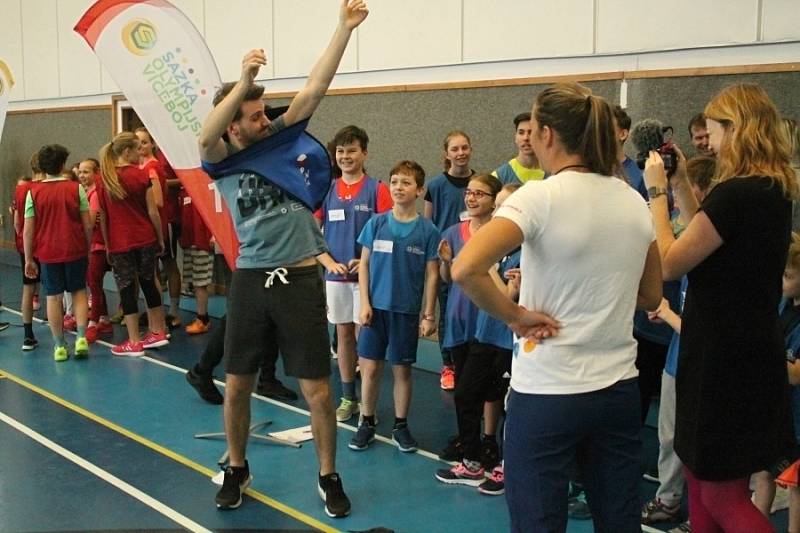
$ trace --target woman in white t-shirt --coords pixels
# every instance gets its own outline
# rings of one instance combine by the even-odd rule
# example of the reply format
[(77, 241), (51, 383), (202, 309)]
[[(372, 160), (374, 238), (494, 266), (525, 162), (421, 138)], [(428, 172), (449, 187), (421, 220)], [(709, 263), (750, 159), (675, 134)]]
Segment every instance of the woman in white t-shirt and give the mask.
[[(507, 323), (516, 334), (505, 436), (506, 491), (513, 531), (562, 531), (566, 530), (568, 473), (575, 461), (582, 474), (596, 530), (620, 533), (640, 531), (639, 481), (641, 477), (639, 399), (632, 320), (635, 309), (655, 309), (661, 300), (661, 273), (652, 220), (643, 198), (618, 176), (612, 106), (579, 84), (560, 84), (542, 91), (534, 103), (531, 120), (533, 149), (550, 179), (527, 183), (504, 203), (493, 220), (470, 240), (453, 266), (453, 277), (476, 304)], [(520, 304), (514, 303), (496, 288), (487, 272), (504, 254), (522, 245)]]

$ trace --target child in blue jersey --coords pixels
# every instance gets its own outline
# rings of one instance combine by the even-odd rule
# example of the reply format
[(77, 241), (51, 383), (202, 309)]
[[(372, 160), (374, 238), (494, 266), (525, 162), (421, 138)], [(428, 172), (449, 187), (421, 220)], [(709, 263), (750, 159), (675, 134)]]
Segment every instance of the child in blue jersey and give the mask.
[[(480, 424), (487, 382), (485, 372), (487, 366), (480, 364), (489, 358), (471, 355), (474, 345), (478, 315), (478, 308), (465, 294), (459, 285), (450, 284), (447, 301), (445, 329), (439, 333), (442, 338), (442, 346), (450, 352), (455, 366), (455, 399), (459, 433), (456, 443), (463, 452), (462, 462), (451, 470), (439, 470), (435, 476), (442, 482), (478, 486), (483, 480), (485, 471), (481, 463)], [(464, 202), (470, 218), (447, 229), (439, 246), (440, 266), (440, 277), (448, 284), (451, 280), (451, 264), (471, 236), (490, 220), (495, 207), (495, 200), (503, 185), (496, 177), (486, 174), (472, 177), (466, 190)]]
[(395, 421), (391, 437), (402, 452), (415, 452), (417, 444), (410, 432), (407, 420), (412, 391), (411, 365), (415, 362), (419, 335), (428, 336), (436, 330), (434, 318), (438, 264), (437, 245), (441, 236), (435, 226), (416, 212), (416, 201), (424, 189), (424, 170), (414, 161), (401, 161), (390, 171), (390, 189), (394, 203), (392, 210), (374, 217), (368, 221), (358, 240), (362, 247), (359, 274), (361, 305), (360, 318), (361, 328), (357, 345), (362, 383), (362, 416), (357, 433), (349, 443), (350, 449), (364, 451), (374, 439), (376, 422), (375, 413), (386, 358), (392, 366), (394, 381)]
[[(464, 131), (454, 130), (447, 134), (444, 140), (444, 172), (431, 179), (425, 196), (424, 216), (432, 221), (442, 233), (452, 225), (469, 218), (464, 206), (464, 191), (474, 172), (469, 166), (472, 150), (470, 138)], [(442, 345), (440, 336), (440, 346), (443, 364), (440, 379), (440, 385), (443, 390), (453, 390), (455, 381), (454, 366), (449, 352)], [(444, 283), (439, 285), (439, 331), (443, 331), (447, 304), (448, 284)]]
[[(456, 398), (459, 420), (459, 442), (464, 450), (472, 449), (480, 438), (480, 413), (483, 408), (484, 434), (480, 453), (481, 461), (485, 470), (491, 470), (491, 475), (478, 486), (479, 493), (490, 495), (502, 495), (504, 491), (504, 468), (498, 463), (500, 455), (496, 437), (498, 422), (502, 412), (502, 399), (505, 395), (510, 377), (513, 339), (512, 332), (505, 323), (479, 309), (476, 324), (475, 341), (470, 348), (465, 368), (457, 377)], [(502, 259), (495, 270), (489, 271), (493, 280), (513, 301), (519, 295), (519, 281), (520, 249)], [(494, 200), (498, 207), (516, 190), (522, 186), (518, 183), (512, 183), (504, 186)], [(437, 476), (449, 481), (459, 476), (454, 470), (443, 470)]]
[(369, 140), (367, 133), (361, 128), (351, 125), (339, 130), (331, 143), (337, 167), (341, 170), (341, 176), (334, 180), (322, 206), (315, 215), (322, 228), (331, 255), (336, 262), (346, 265), (349, 271), (343, 275), (328, 271), (325, 277), (328, 321), (336, 326), (337, 338), (337, 358), (342, 386), (342, 397), (336, 412), (337, 421), (344, 422), (360, 411), (355, 389), (356, 365), (356, 325), (359, 319), (360, 303), (358, 276), (358, 265), (361, 253), (361, 246), (356, 240), (371, 216), (391, 209), (392, 201), (388, 188), (381, 182), (366, 175), (364, 168)]
[[(780, 317), (786, 342), (787, 363), (789, 382), (791, 386), (792, 407), (796, 439), (800, 444), (800, 363), (798, 359), (800, 355), (800, 234), (793, 232), (786, 267), (783, 278), (783, 299), (780, 306)], [(800, 488), (797, 484), (797, 479), (792, 483), (781, 485), (788, 485), (789, 491), (789, 516), (788, 531), (800, 531)]]

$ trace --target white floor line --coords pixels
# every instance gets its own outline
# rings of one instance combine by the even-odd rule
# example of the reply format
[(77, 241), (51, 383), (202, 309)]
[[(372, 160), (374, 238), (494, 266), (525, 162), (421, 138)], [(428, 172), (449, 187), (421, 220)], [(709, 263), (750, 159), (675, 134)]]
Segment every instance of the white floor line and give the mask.
[(99, 467), (68, 450), (2, 412), (0, 412), (0, 420), (49, 449), (141, 502), (181, 526), (193, 532), (204, 532), (211, 533), (211, 531), (131, 485)]
[[(310, 412), (304, 409), (262, 396), (256, 393), (252, 393), (253, 397), (266, 403), (269, 403), (287, 410), (310, 417)], [(182, 368), (147, 356), (137, 358), (181, 373), (185, 374), (189, 371)], [(454, 464), (449, 462), (441, 460), (437, 454), (421, 449), (417, 449), (417, 454), (432, 460), (446, 464)], [(394, 447), (395, 445), (391, 438), (386, 437), (376, 434), (374, 439)], [(358, 429), (343, 423), (337, 422), (337, 427), (351, 432), (355, 433)], [(1, 308), (19, 316), (22, 316), (21, 312), (6, 306), (1, 306)], [(93, 344), (97, 344), (111, 348), (115, 345), (99, 339)], [(47, 321), (34, 316), (32, 320), (42, 323), (47, 323)], [(215, 379), (214, 382), (217, 386), (225, 387), (225, 383)], [(69, 331), (64, 332), (75, 335), (75, 332)]]

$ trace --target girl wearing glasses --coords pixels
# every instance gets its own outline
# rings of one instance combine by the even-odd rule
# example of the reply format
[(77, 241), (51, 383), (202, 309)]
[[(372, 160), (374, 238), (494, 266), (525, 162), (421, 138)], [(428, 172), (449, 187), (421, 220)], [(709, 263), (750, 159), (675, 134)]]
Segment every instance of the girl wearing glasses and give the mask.
[(474, 234), (491, 219), (495, 206), (495, 198), (502, 188), (502, 183), (494, 176), (484, 174), (474, 176), (468, 183), (463, 200), (469, 219), (449, 227), (443, 234), (439, 249), (441, 278), (449, 287), (445, 317), (445, 329), (441, 332), (443, 348), (450, 352), (455, 368), (455, 400), (459, 432), (458, 443), (463, 451), (463, 458), (459, 464), (451, 469), (438, 470), (436, 476), (439, 481), (450, 484), (463, 484), (477, 487), (485, 478), (485, 470), (481, 462), (480, 422), (483, 405), (483, 398), (478, 403), (471, 400), (476, 393), (475, 388), (482, 379), (480, 366), (471, 364), (470, 351), (476, 335), (478, 309), (469, 299), (458, 285), (451, 283), (451, 265), (461, 250)]

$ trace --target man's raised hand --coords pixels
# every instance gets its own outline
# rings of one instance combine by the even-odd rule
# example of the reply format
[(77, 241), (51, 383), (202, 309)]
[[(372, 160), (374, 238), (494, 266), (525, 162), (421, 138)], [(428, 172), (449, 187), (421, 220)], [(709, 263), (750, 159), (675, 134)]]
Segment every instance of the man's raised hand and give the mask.
[(340, 11), (340, 23), (343, 24), (346, 29), (353, 30), (365, 20), (369, 12), (366, 5), (366, 2), (362, 0), (342, 0)]
[(267, 57), (263, 49), (252, 49), (244, 57), (242, 61), (242, 71), (241, 80), (249, 86), (253, 84), (261, 67), (267, 64)]

